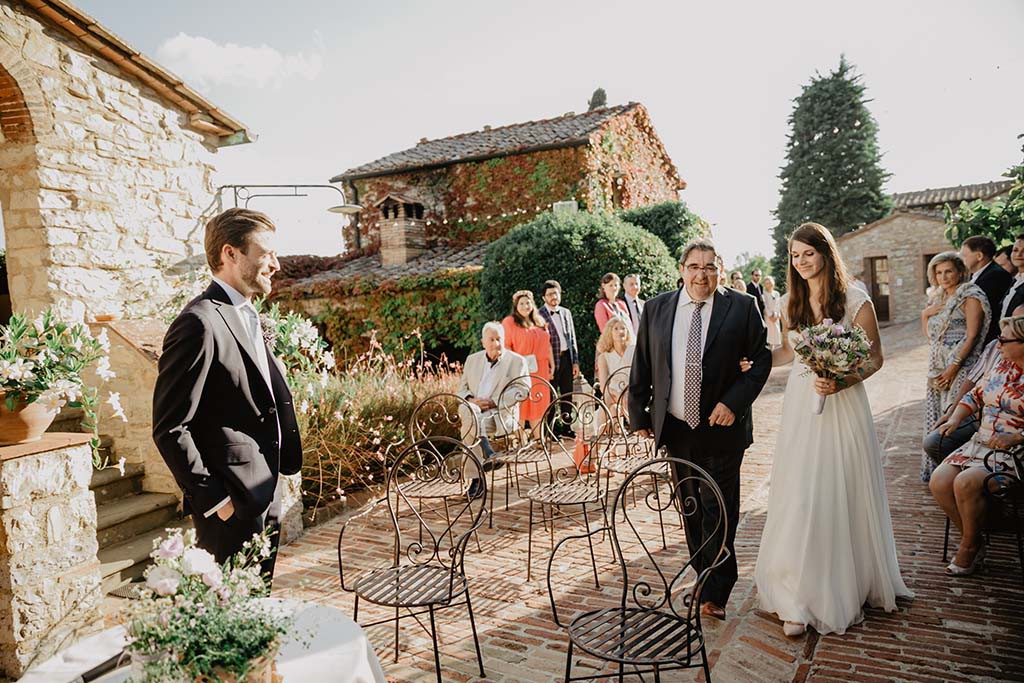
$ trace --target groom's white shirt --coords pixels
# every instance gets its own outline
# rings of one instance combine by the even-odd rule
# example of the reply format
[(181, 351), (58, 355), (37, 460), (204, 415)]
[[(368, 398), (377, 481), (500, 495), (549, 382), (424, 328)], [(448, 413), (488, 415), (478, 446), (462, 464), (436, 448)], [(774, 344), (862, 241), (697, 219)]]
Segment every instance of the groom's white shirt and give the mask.
[[(685, 420), (685, 370), (687, 345), (695, 304), (684, 287), (680, 291), (673, 326), (671, 348), (671, 364), (672, 378), (669, 395), (668, 412), (679, 420)], [(704, 345), (707, 339), (716, 290), (712, 291), (701, 311), (701, 358), (704, 351)]]

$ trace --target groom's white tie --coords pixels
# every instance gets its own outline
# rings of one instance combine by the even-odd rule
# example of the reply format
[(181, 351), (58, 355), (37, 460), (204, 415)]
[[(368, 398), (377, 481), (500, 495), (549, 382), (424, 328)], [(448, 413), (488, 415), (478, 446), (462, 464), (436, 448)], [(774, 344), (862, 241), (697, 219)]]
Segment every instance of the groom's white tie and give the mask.
[(694, 310), (688, 334), (685, 362), (684, 385), (685, 389), (684, 400), (684, 420), (692, 429), (696, 429), (700, 422), (700, 399), (702, 372), (702, 328), (701, 311), (706, 302), (693, 302)]

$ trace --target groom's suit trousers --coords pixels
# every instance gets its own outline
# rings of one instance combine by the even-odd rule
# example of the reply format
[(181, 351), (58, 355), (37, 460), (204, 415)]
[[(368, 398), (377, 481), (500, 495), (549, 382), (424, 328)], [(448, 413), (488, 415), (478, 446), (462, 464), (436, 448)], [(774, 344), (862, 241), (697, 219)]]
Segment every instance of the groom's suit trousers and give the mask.
[(717, 499), (708, 487), (699, 487), (695, 481), (685, 481), (690, 472), (675, 471), (675, 480), (684, 482), (679, 494), (700, 501), (699, 509), (684, 517), (687, 544), (693, 559), (693, 565), (698, 574), (714, 563), (723, 540), (719, 521), (724, 512), (727, 525), (724, 541), (728, 555), (725, 561), (711, 572), (705, 584), (700, 598), (702, 602), (709, 601), (724, 608), (738, 577), (738, 568), (734, 546), (740, 507), (740, 469), (744, 453), (742, 448), (724, 448), (715, 445), (715, 440), (706, 434), (711, 428), (694, 430), (670, 414), (666, 414), (664, 443), (672, 457), (689, 461), (706, 471), (719, 487), (722, 493), (725, 509), (721, 510)]

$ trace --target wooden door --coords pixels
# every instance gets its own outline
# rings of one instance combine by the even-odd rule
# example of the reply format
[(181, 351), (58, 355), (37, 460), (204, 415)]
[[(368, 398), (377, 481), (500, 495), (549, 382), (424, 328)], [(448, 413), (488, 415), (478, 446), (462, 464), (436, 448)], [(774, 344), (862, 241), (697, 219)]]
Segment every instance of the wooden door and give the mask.
[(890, 275), (887, 257), (874, 257), (866, 259), (866, 270), (868, 274), (872, 301), (879, 321), (890, 321)]

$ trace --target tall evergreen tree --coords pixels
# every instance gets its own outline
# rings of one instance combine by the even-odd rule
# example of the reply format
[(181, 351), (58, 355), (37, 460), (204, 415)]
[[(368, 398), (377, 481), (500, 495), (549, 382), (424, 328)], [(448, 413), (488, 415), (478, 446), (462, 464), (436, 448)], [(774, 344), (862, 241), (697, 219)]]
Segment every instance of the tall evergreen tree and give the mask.
[(606, 106), (607, 104), (607, 96), (605, 91), (602, 87), (598, 87), (593, 93), (588, 103), (588, 111)]
[(827, 76), (816, 75), (795, 100), (793, 111), (789, 119), (790, 131), (787, 146), (787, 161), (781, 172), (781, 198), (774, 214), (778, 222), (774, 229), (775, 253), (772, 263), (773, 272), (778, 273), (783, 286), (788, 263), (787, 242), (789, 234), (803, 222), (814, 221), (828, 227), (837, 237), (886, 215), (891, 208), (891, 199), (882, 189), (889, 175), (882, 167), (877, 141), (877, 124), (868, 109), (864, 83), (842, 55), (838, 68)]

